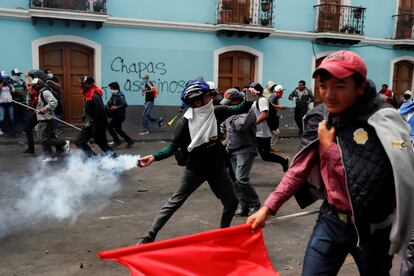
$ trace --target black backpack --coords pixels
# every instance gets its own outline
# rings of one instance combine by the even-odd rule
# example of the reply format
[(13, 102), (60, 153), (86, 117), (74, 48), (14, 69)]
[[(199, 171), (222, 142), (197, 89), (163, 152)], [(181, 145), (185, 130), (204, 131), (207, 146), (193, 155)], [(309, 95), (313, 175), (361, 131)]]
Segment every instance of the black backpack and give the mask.
[(49, 87), (49, 89), (45, 88), (42, 89), (39, 94), (42, 100), (46, 105), (47, 103), (43, 95), (43, 91), (45, 90), (49, 90), (57, 101), (58, 102), (57, 106), (54, 111), (56, 115), (62, 115), (63, 113), (61, 98), (61, 96), (60, 92), (56, 91), (53, 89)]
[[(275, 107), (271, 104), (269, 100), (266, 98), (268, 102), (269, 108), (268, 116), (266, 120), (267, 123), (271, 131), (275, 130), (279, 128), (279, 117), (277, 116), (277, 112)], [(259, 102), (258, 104), (260, 97), (256, 102), (256, 107), (259, 112), (260, 112), (259, 106)]]

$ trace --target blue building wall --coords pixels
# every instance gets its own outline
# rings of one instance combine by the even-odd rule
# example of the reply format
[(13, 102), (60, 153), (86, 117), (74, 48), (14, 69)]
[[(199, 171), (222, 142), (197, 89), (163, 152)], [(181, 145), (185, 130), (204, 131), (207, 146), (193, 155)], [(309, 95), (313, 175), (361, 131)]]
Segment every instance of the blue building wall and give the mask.
[[(0, 43), (0, 50), (3, 54), (0, 63), (0, 69), (9, 71), (15, 67), (25, 71), (32, 69), (32, 40), (55, 35), (72, 35), (91, 40), (102, 46), (102, 68), (101, 77), (103, 86), (115, 80), (120, 83), (130, 105), (143, 105), (143, 99), (141, 95), (142, 75), (148, 73), (157, 82), (160, 91), (157, 106), (180, 106), (179, 96), (185, 82), (198, 76), (202, 76), (207, 80), (212, 80), (214, 76), (214, 51), (227, 46), (240, 45), (255, 49), (263, 54), (263, 86), (269, 80), (281, 84), (287, 89), (286, 94), (295, 88), (299, 80), (305, 80), (311, 88), (314, 61), (323, 53), (344, 48), (358, 52), (365, 60), (368, 67), (368, 76), (378, 84), (390, 82), (391, 61), (402, 56), (414, 56), (413, 51), (396, 50), (390, 45), (358, 44), (354, 46), (338, 46), (316, 45), (310, 38), (285, 37), (273, 35), (265, 39), (259, 39), (219, 36), (213, 31), (175, 30), (170, 28), (120, 27), (105, 24), (100, 30), (91, 25), (81, 28), (77, 22), (67, 27), (61, 22), (55, 22), (53, 26), (42, 20), (34, 26), (29, 20), (2, 18), (0, 22), (0, 28), (7, 31), (7, 43)], [(201, 1), (182, 0), (178, 1), (143, 0), (139, 1), (132, 0), (118, 1), (108, 1), (108, 14), (115, 17), (214, 24), (216, 14), (216, 1), (205, 0)], [(315, 6), (318, 2), (298, 0), (283, 1), (277, 0), (275, 4), (275, 30), (313, 33), (316, 19)], [(397, 13), (395, 1), (383, 1), (380, 6), (376, 0), (354, 0), (350, 5), (366, 7), (365, 35), (370, 38), (392, 38), (394, 29), (393, 15)], [(0, 0), (0, 8), (28, 7), (28, 1), (20, 0), (10, 1)], [(293, 103), (287, 100), (287, 95), (282, 99), (281, 104), (293, 107)]]

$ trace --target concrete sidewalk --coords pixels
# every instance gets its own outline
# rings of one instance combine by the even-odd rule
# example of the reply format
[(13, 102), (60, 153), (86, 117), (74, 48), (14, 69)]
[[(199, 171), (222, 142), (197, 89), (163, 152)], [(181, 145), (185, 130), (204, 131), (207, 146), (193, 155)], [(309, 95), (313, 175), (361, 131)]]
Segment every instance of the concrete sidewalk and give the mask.
[[(135, 128), (124, 128), (124, 131), (132, 138), (134, 142), (149, 142), (168, 141), (172, 138), (174, 130), (174, 126), (165, 125), (165, 126), (158, 128), (154, 128), (153, 131), (148, 134), (142, 135), (138, 134), (142, 131)], [(16, 137), (12, 137), (7, 134), (0, 136), (0, 145), (26, 144), (26, 137), (24, 133), (19, 133)], [(64, 140), (70, 140), (72, 144), (77, 137), (79, 131), (73, 128), (68, 127), (64, 127), (63, 132), (57, 136), (58, 138)], [(298, 137), (298, 129), (294, 128), (286, 128), (280, 130), (280, 138), (287, 138)], [(112, 137), (107, 132), (108, 141), (112, 141)], [(36, 136), (36, 132), (34, 132), (35, 143), (39, 143)]]

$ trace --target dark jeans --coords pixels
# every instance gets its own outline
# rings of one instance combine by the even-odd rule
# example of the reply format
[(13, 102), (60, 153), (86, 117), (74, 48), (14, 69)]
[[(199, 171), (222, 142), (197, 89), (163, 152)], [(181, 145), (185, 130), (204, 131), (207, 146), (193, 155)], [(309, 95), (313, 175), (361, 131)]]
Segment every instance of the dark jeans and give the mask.
[(360, 275), (379, 276), (388, 275), (392, 265), (393, 256), (389, 256), (388, 252), (390, 244), (389, 237), (391, 226), (377, 230), (371, 234), (368, 239), (360, 241), (360, 247), (356, 248), (357, 242), (357, 236), (355, 226), (351, 223), (344, 223), (338, 219), (337, 215), (329, 204), (325, 203), (323, 208), (329, 208), (319, 215), (308, 244), (305, 254), (303, 269), (303, 276), (324, 275), (337, 275), (348, 253), (352, 255), (359, 270)]
[(15, 127), (14, 114), (14, 110), (13, 103), (0, 103), (0, 129), (1, 131), (3, 127), (3, 123), (6, 117), (8, 118), (8, 127), (12, 135), (15, 135)]
[(108, 131), (113, 138), (113, 139), (115, 143), (119, 143), (121, 142), (118, 136), (118, 134), (122, 137), (124, 138), (127, 143), (129, 143), (133, 140), (122, 130), (122, 125), (123, 121), (115, 118), (112, 118), (108, 125)]
[(406, 250), (406, 255), (404, 256), (403, 257), (401, 265), (400, 274), (400, 276), (410, 276), (414, 275), (414, 232), (413, 230), (411, 240)]
[(57, 148), (56, 149), (56, 153), (60, 153), (63, 152), (63, 148), (65, 145), (65, 141), (63, 140), (58, 140), (55, 135), (54, 132), (55, 124), (53, 120), (42, 120), (44, 121), (39, 121), (40, 126), (39, 124), (41, 134), (40, 136), (44, 154), (47, 157), (55, 157), (55, 152), (53, 151), (53, 147)]
[(307, 109), (301, 108), (295, 108), (294, 113), (294, 119), (299, 129), (299, 134), (302, 134), (303, 132), (303, 118), (306, 114), (307, 113)]
[(25, 129), (26, 124), (26, 120), (27, 116), (26, 113), (28, 112), (26, 107), (16, 104), (14, 104), (14, 118), (16, 130), (17, 128), (19, 132), (20, 132)]
[(286, 163), (286, 159), (279, 155), (271, 152), (271, 137), (265, 138), (260, 137), (256, 137), (256, 139), (258, 147), (259, 154), (264, 161), (273, 162), (281, 164), (282, 166)]
[(95, 142), (105, 154), (112, 156), (114, 153), (112, 149), (108, 144), (106, 136), (106, 126), (101, 127), (97, 127), (92, 124), (85, 127), (80, 131), (78, 136), (75, 142), (76, 146), (84, 152), (87, 157), (91, 157), (97, 155), (93, 151), (88, 144), (88, 142), (92, 137)]
[(148, 101), (144, 103), (143, 121), (143, 125), (144, 131), (150, 131), (150, 123), (155, 123), (160, 122), (161, 118), (153, 118), (151, 115), (151, 111), (154, 105), (154, 102), (152, 101)]
[(38, 123), (36, 115), (34, 112), (29, 111), (28, 110), (27, 115), (25, 130), (26, 137), (27, 139), (28, 149), (34, 151), (34, 145), (33, 130)]
[(240, 205), (244, 210), (248, 210), (250, 208), (259, 208), (261, 205), (260, 200), (257, 193), (252, 185), (251, 185), (249, 176), (255, 157), (255, 153), (242, 153), (230, 156), (231, 160), (232, 169), (235, 174), (236, 181), (234, 182), (235, 190), (236, 195), (239, 201)]
[(191, 194), (205, 181), (207, 181), (215, 195), (219, 198), (223, 205), (223, 208), (220, 225), (221, 228), (229, 227), (237, 207), (238, 202), (234, 194), (232, 183), (224, 167), (223, 170), (206, 173), (191, 171), (185, 168), (183, 179), (181, 184), (160, 210), (153, 222), (151, 231), (148, 233), (155, 238), (157, 234), (170, 218), (182, 205)]

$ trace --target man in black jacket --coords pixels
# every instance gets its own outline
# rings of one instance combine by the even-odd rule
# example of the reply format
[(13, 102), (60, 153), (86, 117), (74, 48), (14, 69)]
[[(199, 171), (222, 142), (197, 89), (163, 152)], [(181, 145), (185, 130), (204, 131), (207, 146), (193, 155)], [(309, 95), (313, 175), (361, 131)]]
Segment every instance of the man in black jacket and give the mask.
[(119, 86), (118, 82), (111, 82), (108, 86), (111, 92), (111, 96), (106, 106), (108, 117), (112, 118), (111, 119), (108, 126), (108, 130), (113, 139), (113, 148), (122, 144), (120, 138), (119, 140), (118, 134), (125, 139), (127, 144), (127, 148), (131, 147), (134, 143), (130, 137), (122, 130), (122, 124), (125, 119), (126, 115), (126, 107), (128, 106), (124, 95), (120, 90), (120, 86)]
[(314, 98), (312, 92), (306, 87), (306, 83), (304, 80), (300, 80), (297, 88), (289, 95), (288, 99), (292, 101), (294, 99), (296, 104), (294, 112), (294, 118), (297, 125), (299, 129), (299, 134), (302, 135), (303, 131), (303, 124), (302, 120), (303, 118), (306, 114), (308, 110), (308, 107), (309, 103), (314, 101)]
[(103, 152), (110, 156), (116, 156), (112, 149), (108, 144), (106, 136), (107, 122), (104, 105), (102, 100), (103, 92), (96, 86), (93, 78), (89, 76), (84, 76), (81, 81), (81, 92), (84, 98), (84, 115), (85, 125), (77, 137), (75, 144), (80, 149), (89, 157), (95, 156), (96, 155), (88, 145), (88, 141), (93, 138), (95, 142)]

